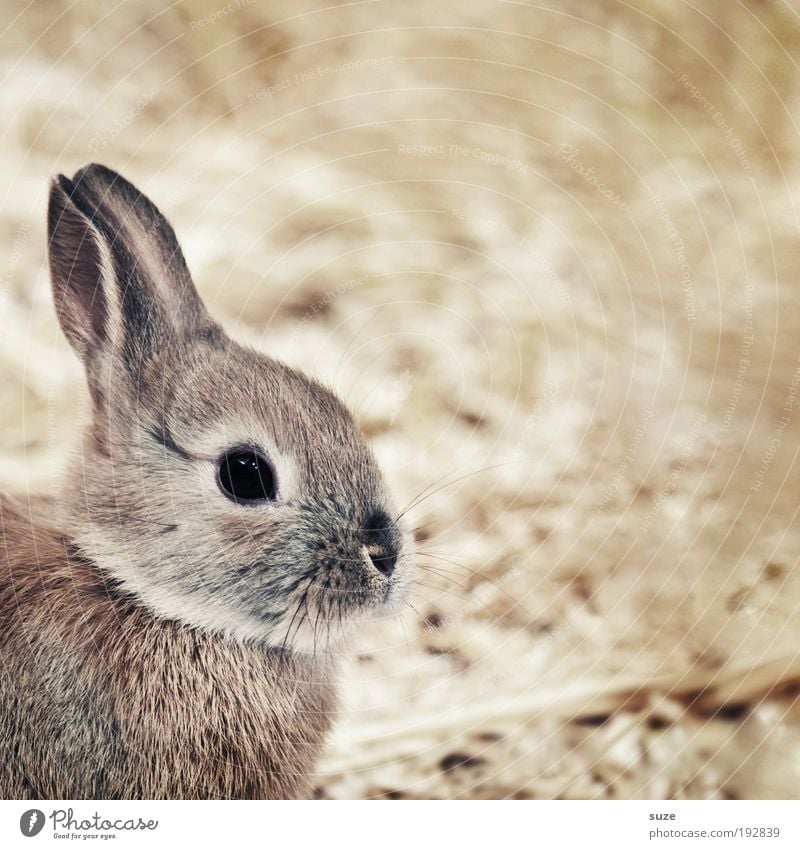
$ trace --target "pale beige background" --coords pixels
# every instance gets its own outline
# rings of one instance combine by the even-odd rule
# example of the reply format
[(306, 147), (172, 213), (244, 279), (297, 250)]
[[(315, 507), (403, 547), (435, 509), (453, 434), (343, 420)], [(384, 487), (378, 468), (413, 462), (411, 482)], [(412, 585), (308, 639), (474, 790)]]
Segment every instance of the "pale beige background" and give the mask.
[(403, 619), (364, 634), (345, 660), (344, 714), (318, 777), (319, 794), (331, 797), (796, 797), (800, 783), (798, 502), (800, 320), (797, 188), (800, 184), (800, 10), (794, 1), (514, 2), (212, 2), (4, 3), (1, 48), (0, 258), (0, 483), (6, 489), (53, 489), (85, 403), (80, 370), (57, 330), (45, 272), (44, 214), (48, 176), (96, 160), (122, 171), (151, 195), (175, 224), (201, 292), (231, 332), (337, 386), (364, 424), (402, 504), (436, 481), (447, 483), (414, 508), (423, 568), (417, 593)]

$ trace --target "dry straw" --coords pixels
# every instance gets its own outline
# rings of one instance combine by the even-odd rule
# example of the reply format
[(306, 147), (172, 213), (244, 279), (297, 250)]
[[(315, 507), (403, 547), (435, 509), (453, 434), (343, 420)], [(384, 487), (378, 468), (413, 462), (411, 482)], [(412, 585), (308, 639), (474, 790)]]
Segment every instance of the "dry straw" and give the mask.
[(147, 1), (106, 10), (94, 4), (16, 4), (19, 15), (0, 38), (3, 113), (0, 380), (0, 476), (5, 489), (50, 489), (76, 432), (83, 395), (79, 371), (58, 335), (45, 277), (43, 213), (48, 175), (98, 159), (127, 174), (160, 204), (181, 234), (200, 291), (233, 333), (334, 383), (358, 413), (403, 504), (441, 480), (408, 514), (418, 530), (422, 569), (419, 588), (402, 622), (377, 625), (351, 646), (344, 695), (347, 708), (317, 781), (321, 796), (759, 797), (796, 795), (800, 782), (800, 717), (796, 704), (800, 637), (797, 508), (798, 419), (792, 386), (798, 363), (798, 126), (800, 17), (794, 4), (775, 2), (513, 2), (309, 4), (185, 2), (171, 6)]

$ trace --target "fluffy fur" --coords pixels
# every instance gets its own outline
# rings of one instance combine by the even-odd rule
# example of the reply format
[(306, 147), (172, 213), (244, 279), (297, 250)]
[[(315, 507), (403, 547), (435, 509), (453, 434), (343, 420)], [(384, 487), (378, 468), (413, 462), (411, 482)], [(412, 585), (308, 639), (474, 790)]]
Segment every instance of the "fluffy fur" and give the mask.
[(156, 617), (82, 556), (67, 537), (31, 518), (27, 510), (5, 499), (0, 502), (5, 543), (3, 573), (0, 583), (0, 697), (1, 730), (0, 788), (3, 798), (294, 798), (309, 793), (307, 772), (320, 751), (332, 718), (335, 702), (329, 660), (276, 651), (257, 643), (246, 644)]
[[(49, 4), (23, 4), (2, 39), (4, 142), (0, 160), (2, 273), (0, 355), (0, 490), (54, 492), (82, 416), (83, 376), (60, 337), (42, 264), (44, 173), (73, 171), (93, 157), (135, 174), (178, 227), (197, 286), (215, 317), (241, 339), (333, 384), (364, 427), (399, 505), (432, 491), (412, 512), (422, 572), (404, 619), (377, 623), (350, 640), (340, 683), (346, 703), (314, 784), (325, 797), (795, 798), (800, 782), (800, 702), (790, 695), (800, 637), (799, 406), (785, 431), (781, 422), (795, 376), (800, 320), (797, 292), (800, 149), (798, 130), (800, 23), (796, 4), (777, 0), (514, 2), (304, 4), (250, 3), (205, 26), (211, 4), (190, 0), (169, 6), (150, 0), (114, 7), (51, 0)], [(721, 701), (694, 712), (691, 694), (737, 678), (748, 681), (748, 710), (709, 715)], [(779, 426), (781, 447), (762, 477)]]
[[(56, 305), (64, 332), (85, 365), (94, 413), (61, 499), (28, 512), (4, 501), (4, 573), (0, 582), (0, 650), (5, 664), (0, 696), (3, 741), (7, 749), (0, 786), (3, 797), (134, 798), (296, 797), (308, 791), (306, 776), (332, 719), (332, 655), (349, 622), (390, 610), (406, 594), (414, 560), (372, 455), (348, 411), (331, 392), (295, 371), (233, 343), (207, 314), (193, 286), (174, 233), (155, 207), (114, 171), (95, 165), (53, 182), (49, 212), (50, 264)], [(235, 446), (256, 446), (275, 468), (276, 499), (243, 504), (228, 498), (219, 483), (220, 457)]]

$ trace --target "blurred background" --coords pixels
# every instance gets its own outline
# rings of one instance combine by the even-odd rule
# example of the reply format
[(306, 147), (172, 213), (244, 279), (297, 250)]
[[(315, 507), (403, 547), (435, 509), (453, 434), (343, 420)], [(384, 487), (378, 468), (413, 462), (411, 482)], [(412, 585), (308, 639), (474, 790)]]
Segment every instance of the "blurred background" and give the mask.
[(408, 504), (420, 551), (420, 583), (404, 616), (364, 631), (344, 658), (344, 711), (315, 782), (324, 798), (760, 798), (797, 796), (800, 785), (800, 574), (798, 563), (800, 328), (798, 202), (800, 179), (800, 9), (795, 1), (570, 0), (464, 0), (458, 4), (249, 0), (26, 3), (4, 2), (0, 47), (2, 156), (0, 160), (0, 487), (54, 491), (86, 406), (81, 369), (57, 328), (46, 271), (44, 217), (49, 177), (97, 160), (120, 171), (150, 195), (175, 225), (202, 296), (233, 335), (310, 372), (338, 389), (365, 428), (402, 506)]

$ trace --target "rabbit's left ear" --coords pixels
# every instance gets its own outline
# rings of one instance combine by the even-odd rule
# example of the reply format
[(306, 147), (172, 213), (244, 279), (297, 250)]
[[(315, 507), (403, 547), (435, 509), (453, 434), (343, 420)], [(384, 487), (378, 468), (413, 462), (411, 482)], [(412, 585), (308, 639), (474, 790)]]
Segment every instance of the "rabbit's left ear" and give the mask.
[(174, 336), (185, 336), (210, 321), (197, 293), (172, 228), (152, 202), (116, 172), (95, 163), (79, 170), (71, 180), (61, 175), (53, 179), (48, 214), (49, 260), (55, 303), (62, 329), (90, 373), (95, 362), (120, 355), (129, 371), (135, 371)]

